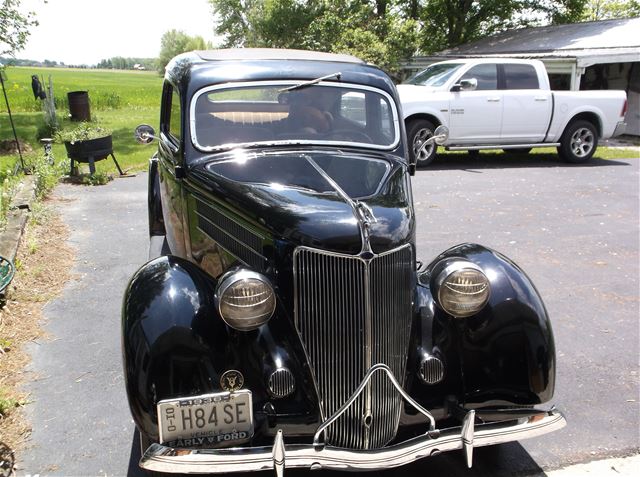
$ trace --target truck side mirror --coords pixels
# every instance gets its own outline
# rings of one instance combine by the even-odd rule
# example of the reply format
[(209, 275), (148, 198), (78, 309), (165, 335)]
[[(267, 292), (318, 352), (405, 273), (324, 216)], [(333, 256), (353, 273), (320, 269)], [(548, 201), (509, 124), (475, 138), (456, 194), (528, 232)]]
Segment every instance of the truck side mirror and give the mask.
[(451, 92), (468, 91), (473, 91), (477, 89), (477, 78), (469, 78), (467, 79), (463, 79), (458, 83), (451, 88)]

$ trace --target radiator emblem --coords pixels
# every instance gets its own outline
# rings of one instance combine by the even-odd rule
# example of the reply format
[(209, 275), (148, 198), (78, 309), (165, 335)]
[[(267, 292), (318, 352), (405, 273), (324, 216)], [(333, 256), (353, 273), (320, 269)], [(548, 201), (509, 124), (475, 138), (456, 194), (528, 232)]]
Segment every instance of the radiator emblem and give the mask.
[(243, 374), (236, 370), (228, 370), (224, 373), (223, 373), (220, 379), (220, 384), (223, 390), (230, 392), (236, 391), (242, 388), (244, 384), (244, 379)]

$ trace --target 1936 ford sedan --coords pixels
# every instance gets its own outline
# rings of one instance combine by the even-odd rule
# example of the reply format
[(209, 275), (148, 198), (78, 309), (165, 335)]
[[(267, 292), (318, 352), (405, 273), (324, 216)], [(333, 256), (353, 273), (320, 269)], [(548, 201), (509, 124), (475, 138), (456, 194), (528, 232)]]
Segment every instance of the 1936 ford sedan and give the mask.
[(133, 276), (125, 293), (122, 322), (124, 367), (129, 404), (142, 441), (141, 468), (159, 472), (210, 473), (273, 469), (281, 476), (285, 467), (330, 468), (360, 470), (394, 467), (447, 450), (463, 449), (471, 466), (473, 448), (536, 436), (561, 428), (566, 420), (552, 407), (539, 407), (552, 398), (555, 378), (555, 353), (551, 325), (539, 294), (520, 268), (501, 254), (476, 244), (459, 244), (421, 265), (415, 247), (416, 218), (413, 206), (406, 140), (397, 93), (391, 79), (379, 69), (350, 56), (299, 51), (243, 49), (194, 52), (178, 56), (166, 68), (158, 133), (142, 125), (136, 132), (142, 143), (158, 137), (158, 152), (150, 161), (148, 206), (152, 259)]

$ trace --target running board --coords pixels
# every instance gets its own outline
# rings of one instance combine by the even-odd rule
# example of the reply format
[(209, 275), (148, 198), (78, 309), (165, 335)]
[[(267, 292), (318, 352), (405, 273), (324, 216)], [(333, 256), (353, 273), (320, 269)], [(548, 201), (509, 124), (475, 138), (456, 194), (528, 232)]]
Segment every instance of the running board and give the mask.
[(470, 150), (502, 149), (523, 149), (528, 148), (551, 147), (558, 147), (562, 144), (558, 143), (533, 143), (531, 144), (520, 144), (488, 145), (459, 146), (446, 146), (445, 149), (449, 151)]

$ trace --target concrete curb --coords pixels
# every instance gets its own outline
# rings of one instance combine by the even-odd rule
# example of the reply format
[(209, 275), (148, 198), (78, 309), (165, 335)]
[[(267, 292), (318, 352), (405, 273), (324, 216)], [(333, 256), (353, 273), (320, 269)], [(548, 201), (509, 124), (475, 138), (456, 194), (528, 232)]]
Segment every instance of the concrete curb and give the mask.
[[(24, 180), (19, 184), (18, 189), (13, 199), (9, 210), (7, 214), (7, 221), (5, 229), (0, 234), (0, 255), (13, 263), (28, 219), (31, 204), (35, 198), (35, 176), (25, 176)], [(5, 291), (0, 293), (0, 300), (4, 299)]]
[(541, 475), (548, 477), (583, 477), (587, 476), (600, 477), (634, 477), (640, 474), (640, 454), (628, 457), (607, 459), (594, 461), (587, 463), (570, 466), (565, 468), (547, 472)]

